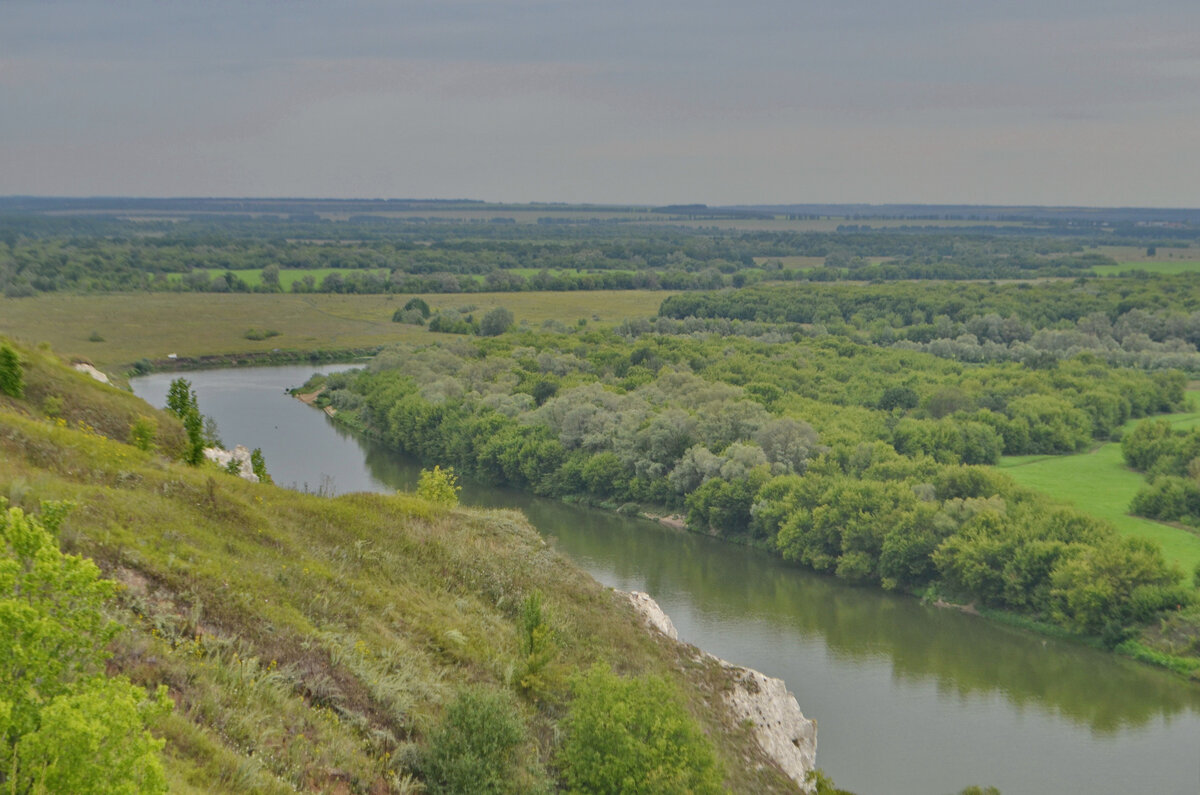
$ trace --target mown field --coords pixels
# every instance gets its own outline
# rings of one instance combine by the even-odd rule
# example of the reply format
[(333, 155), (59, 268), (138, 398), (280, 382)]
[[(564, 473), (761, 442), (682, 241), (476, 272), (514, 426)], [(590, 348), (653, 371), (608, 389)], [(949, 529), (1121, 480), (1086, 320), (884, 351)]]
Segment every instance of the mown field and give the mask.
[[(35, 344), (45, 342), (64, 355), (86, 359), (103, 369), (120, 369), (142, 358), (159, 359), (174, 353), (181, 357), (237, 353), (260, 353), (281, 350), (323, 351), (362, 348), (423, 339), (431, 333), (422, 327), (392, 322), (391, 317), (411, 296), (394, 295), (141, 293), (94, 295), (44, 295), (19, 299), (0, 298), (0, 332)], [(517, 322), (537, 327), (549, 319), (573, 326), (580, 321), (606, 324), (655, 314), (667, 291), (593, 291), (560, 293), (510, 293), (432, 294), (423, 296), (433, 309), (462, 309), (480, 314), (500, 305), (509, 309)], [(256, 341), (245, 336), (253, 330), (278, 331), (277, 335)]]
[[(1161, 545), (1167, 559), (1176, 562), (1188, 573), (1200, 564), (1200, 535), (1189, 529), (1129, 515), (1130, 501), (1145, 483), (1144, 476), (1126, 466), (1119, 442), (1109, 442), (1087, 453), (1067, 456), (1004, 456), (998, 468), (1022, 485), (1033, 488), (1110, 522), (1124, 535), (1149, 539)], [(1195, 410), (1198, 392), (1190, 391), (1194, 410), (1165, 416), (1177, 430), (1200, 425), (1200, 411)]]

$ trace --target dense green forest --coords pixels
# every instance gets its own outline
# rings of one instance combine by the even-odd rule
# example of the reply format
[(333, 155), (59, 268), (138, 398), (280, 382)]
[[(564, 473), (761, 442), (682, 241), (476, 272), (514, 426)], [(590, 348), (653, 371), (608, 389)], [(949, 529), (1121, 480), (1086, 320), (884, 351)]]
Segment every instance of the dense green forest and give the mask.
[(659, 317), (684, 322), (657, 327), (672, 329), (728, 329), (731, 334), (745, 325), (696, 324), (696, 318), (748, 322), (750, 330), (795, 323), (798, 332), (835, 334), (861, 342), (923, 352), (964, 362), (1017, 361), (1036, 368), (1086, 352), (1113, 364), (1145, 368), (1175, 368), (1200, 372), (1200, 276), (1189, 275), (1008, 284), (911, 283), (892, 285), (846, 285), (766, 286), (738, 291), (706, 292), (675, 295), (663, 301)]
[(852, 580), (1011, 610), (1119, 644), (1157, 614), (1194, 603), (1192, 584), (1165, 563), (1156, 547), (1118, 537), (1110, 526), (1024, 490), (986, 467), (1002, 453), (1068, 453), (1110, 436), (1127, 419), (1169, 410), (1182, 402), (1185, 379), (1180, 372), (1115, 368), (1087, 354), (1033, 370), (1015, 363), (968, 365), (913, 351), (867, 345), (836, 336), (807, 337), (780, 331), (751, 337), (700, 332), (622, 334), (580, 329), (465, 339), (385, 351), (364, 371), (338, 374), (313, 382), (337, 417), (427, 461), (451, 465), (482, 481), (605, 504), (617, 509), (682, 510), (693, 529), (766, 546), (790, 560)]

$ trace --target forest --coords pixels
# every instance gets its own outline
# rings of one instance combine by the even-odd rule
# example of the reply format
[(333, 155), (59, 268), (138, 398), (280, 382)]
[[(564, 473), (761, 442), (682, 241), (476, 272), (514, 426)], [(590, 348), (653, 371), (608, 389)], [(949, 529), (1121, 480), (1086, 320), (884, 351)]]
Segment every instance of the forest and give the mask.
[(1158, 613), (1194, 603), (1192, 583), (1151, 545), (1117, 536), (1110, 526), (1023, 489), (987, 467), (1003, 454), (1073, 453), (1112, 435), (1125, 421), (1181, 406), (1186, 380), (1182, 372), (1114, 367), (1087, 353), (1035, 371), (1014, 362), (969, 365), (902, 348), (874, 346), (831, 335), (808, 337), (783, 329), (750, 337), (697, 331), (628, 333), (614, 331), (528, 331), (491, 338), (459, 338), (384, 351), (363, 371), (331, 375), (308, 384), (339, 419), (423, 460), (448, 465), (480, 481), (601, 504), (620, 511), (661, 510), (682, 512), (693, 530), (765, 546), (789, 560), (857, 582), (969, 601), (1017, 612), (1119, 645)]

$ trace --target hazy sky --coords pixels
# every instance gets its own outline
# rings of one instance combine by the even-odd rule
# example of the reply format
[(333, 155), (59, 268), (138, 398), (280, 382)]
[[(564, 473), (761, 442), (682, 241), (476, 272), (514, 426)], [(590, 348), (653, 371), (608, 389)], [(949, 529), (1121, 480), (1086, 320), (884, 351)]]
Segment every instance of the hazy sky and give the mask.
[(266, 1), (0, 0), (0, 195), (459, 197), (506, 201), (770, 203), (774, 202), (893, 202), (1200, 206), (1200, 3), (1195, 0), (825, 0), (692, 0)]

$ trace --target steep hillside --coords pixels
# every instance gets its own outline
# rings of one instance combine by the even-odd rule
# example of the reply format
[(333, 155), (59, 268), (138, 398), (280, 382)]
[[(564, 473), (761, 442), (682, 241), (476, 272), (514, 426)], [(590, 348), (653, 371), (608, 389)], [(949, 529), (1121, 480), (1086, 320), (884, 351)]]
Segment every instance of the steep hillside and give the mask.
[[(89, 556), (121, 586), (111, 614), (127, 628), (113, 641), (108, 669), (147, 687), (165, 684), (176, 708), (150, 727), (166, 741), (166, 769), (172, 792), (373, 792), (452, 791), (472, 752), (459, 747), (469, 725), (510, 738), (494, 791), (554, 790), (565, 780), (560, 751), (570, 735), (572, 695), (609, 668), (624, 677), (659, 677), (700, 732), (688, 742), (712, 745), (727, 788), (745, 792), (793, 791), (795, 787), (755, 746), (750, 727), (729, 719), (721, 694), (737, 686), (730, 672), (686, 646), (646, 630), (627, 600), (594, 582), (546, 543), (516, 512), (455, 509), (407, 495), (354, 494), (330, 499), (247, 482), (215, 469), (185, 467), (174, 460), (184, 440), (179, 423), (130, 396), (75, 372), (48, 351), (18, 348), (24, 382), (23, 398), (0, 397), (0, 495), (30, 514), (46, 500), (67, 500), (75, 505), (59, 531), (64, 550)], [(129, 445), (130, 428), (142, 417), (154, 420), (154, 450)]]

